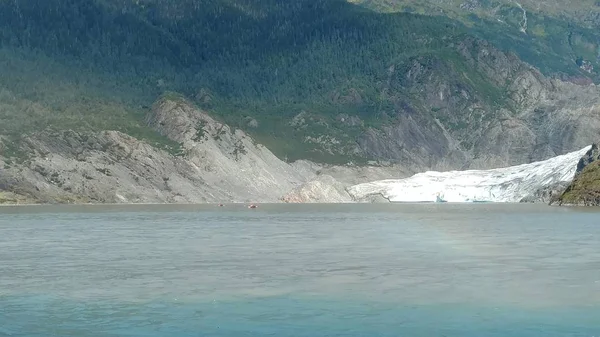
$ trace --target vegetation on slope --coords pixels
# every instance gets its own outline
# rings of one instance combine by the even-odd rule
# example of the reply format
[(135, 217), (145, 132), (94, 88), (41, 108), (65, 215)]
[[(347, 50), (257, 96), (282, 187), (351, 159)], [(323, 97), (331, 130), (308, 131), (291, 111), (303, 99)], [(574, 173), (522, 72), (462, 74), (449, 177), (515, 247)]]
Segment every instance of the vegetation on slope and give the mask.
[(557, 200), (557, 204), (595, 206), (600, 206), (600, 152), (598, 148), (598, 144), (593, 144), (591, 148), (579, 162), (577, 168), (577, 172), (573, 181), (561, 196)]
[(454, 1), (412, 0), (353, 0), (351, 1), (384, 12), (411, 12), (423, 14), (449, 17), (460, 21), (472, 28), (474, 33), (504, 49), (514, 51), (525, 61), (539, 68), (547, 74), (561, 73), (566, 76), (583, 76), (591, 78), (598, 83), (600, 79), (598, 71), (587, 72), (583, 62), (588, 62), (597, 69), (600, 68), (600, 34), (597, 30), (600, 26), (600, 6), (597, 0), (584, 0), (573, 2), (550, 0), (524, 0), (520, 1), (506, 0), (458, 0)]
[(595, 161), (587, 166), (577, 175), (572, 183), (560, 198), (560, 204), (569, 205), (584, 205), (588, 206), (593, 205), (597, 206), (600, 205), (600, 161)]
[(459, 0), (438, 1), (431, 0), (348, 0), (351, 2), (361, 4), (385, 12), (395, 12), (400, 11), (415, 12), (423, 14), (440, 14), (459, 19), (463, 19), (471, 14), (495, 20), (499, 18), (503, 11), (510, 9), (519, 9), (522, 18), (522, 8), (530, 13), (557, 18), (563, 18), (587, 27), (595, 27), (600, 26), (600, 4), (595, 0), (581, 0), (568, 2), (561, 0)]
[[(543, 39), (485, 21), (468, 27), (457, 21), (405, 13), (381, 14), (339, 0), (234, 0), (135, 0), (1, 0), (0, 5), (0, 117), (0, 133), (14, 143), (23, 135), (43, 129), (119, 130), (169, 149), (177, 147), (145, 126), (144, 116), (152, 102), (165, 91), (175, 91), (195, 99), (197, 104), (232, 125), (246, 129), (277, 154), (290, 160), (302, 158), (331, 162), (369, 159), (353, 150), (358, 135), (369, 127), (379, 127), (392, 123), (402, 107), (448, 121), (451, 128), (461, 128), (461, 113), (450, 115), (444, 110), (431, 110), (419, 104), (419, 88), (397, 85), (397, 92), (389, 93), (390, 84), (402, 80), (390, 77), (390, 69), (407, 69), (417, 61), (434, 70), (441, 61), (439, 68), (464, 74), (460, 84), (477, 91), (489, 106), (505, 105), (503, 89), (465, 62), (453, 47), (470, 36), (484, 37), (507, 49), (514, 49), (521, 57), (549, 73), (581, 74), (575, 62), (575, 55), (591, 57), (594, 52), (593, 33), (582, 29), (569, 30), (571, 38), (582, 51), (575, 54), (572, 48), (562, 49), (563, 28), (555, 35), (551, 28), (564, 23), (557, 21), (544, 27)], [(338, 122), (341, 114), (359, 117), (362, 122), (350, 125)], [(301, 113), (305, 117), (300, 125), (291, 122)], [(437, 72), (455, 82), (453, 73)], [(557, 47), (551, 43), (558, 36)]]

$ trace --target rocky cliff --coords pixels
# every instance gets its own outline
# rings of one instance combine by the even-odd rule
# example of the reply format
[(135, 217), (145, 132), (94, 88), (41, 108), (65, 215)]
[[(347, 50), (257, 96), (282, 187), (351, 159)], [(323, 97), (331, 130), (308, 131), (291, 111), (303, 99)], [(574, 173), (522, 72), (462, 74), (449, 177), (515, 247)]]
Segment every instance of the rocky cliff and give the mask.
[(388, 92), (395, 107), (394, 117), (396, 121), (377, 129), (370, 129), (360, 136), (358, 141), (362, 150), (370, 157), (397, 161), (411, 166), (416, 170), (490, 169), (543, 160), (582, 148), (591, 143), (600, 131), (600, 90), (596, 85), (580, 85), (546, 77), (536, 69), (518, 59), (514, 54), (502, 52), (484, 41), (468, 39), (452, 47), (461, 62), (451, 63), (437, 56), (415, 58), (407, 67), (396, 67), (390, 74)]
[(577, 172), (571, 184), (566, 189), (563, 194), (553, 200), (551, 204), (558, 205), (596, 206), (600, 206), (600, 151), (597, 144), (594, 144), (590, 150), (586, 154), (579, 162), (577, 166)]
[[(363, 186), (398, 181), (413, 174), (412, 165), (364, 166), (337, 166), (320, 164), (304, 160), (288, 163), (280, 159), (241, 130), (231, 128), (182, 98), (162, 98), (154, 104), (146, 118), (147, 124), (179, 146), (168, 151), (117, 131), (87, 132), (63, 131), (52, 132), (48, 131), (26, 137), (21, 144), (9, 144), (3, 139), (1, 145), (23, 154), (20, 161), (0, 156), (0, 203), (182, 203), (283, 202), (292, 203), (388, 202), (392, 199), (389, 193), (381, 191), (358, 193)], [(439, 173), (431, 182), (425, 182), (421, 188), (438, 191), (439, 175), (471, 175), (470, 183), (486, 174), (497, 184), (487, 181), (471, 186), (469, 191), (490, 185), (497, 199), (505, 191), (523, 187), (527, 192), (515, 192), (523, 202), (546, 202), (561, 194), (577, 171), (575, 179), (560, 199), (559, 204), (599, 204), (599, 191), (600, 153), (596, 144), (583, 150), (536, 163), (488, 171), (475, 171)], [(400, 194), (404, 199), (409, 192), (406, 188), (397, 191), (394, 201)], [(428, 172), (413, 177), (427, 176), (434, 173)], [(574, 166), (584, 151), (586, 155)], [(539, 182), (528, 184), (531, 179)]]
[[(23, 143), (18, 145), (20, 151), (27, 154), (27, 161), (16, 162), (0, 156), (0, 203), (195, 203), (218, 202), (306, 202), (317, 201), (344, 202), (351, 201), (344, 188), (355, 182), (363, 182), (376, 177), (398, 177), (403, 171), (396, 167), (342, 167), (326, 166), (305, 161), (286, 163), (241, 131), (219, 122), (184, 99), (164, 99), (157, 101), (146, 120), (150, 125), (180, 146), (174, 154), (117, 131), (89, 132), (62, 131), (41, 133), (27, 137)], [(342, 178), (338, 182), (331, 175)]]
[[(530, 10), (532, 2), (510, 5), (515, 12), (498, 11), (490, 22), (468, 15), (467, 21), (406, 13), (381, 14), (339, 0), (267, 1), (210, 0), (124, 1), (21, 0), (0, 2), (0, 105), (0, 190), (5, 191), (1, 198), (8, 201), (109, 202), (302, 201), (349, 200), (342, 187), (378, 180), (405, 177), (417, 172), (496, 168), (540, 161), (579, 149), (593, 142), (600, 130), (600, 90), (597, 86), (598, 35), (573, 23), (528, 15), (529, 28), (496, 22)], [(424, 1), (469, 13), (476, 2), (496, 12), (496, 4), (472, 1), (464, 9), (457, 2)], [(177, 91), (194, 103), (169, 95), (153, 104), (158, 96)], [(558, 191), (540, 190), (532, 198), (549, 198)], [(385, 3), (417, 4), (402, 0)]]

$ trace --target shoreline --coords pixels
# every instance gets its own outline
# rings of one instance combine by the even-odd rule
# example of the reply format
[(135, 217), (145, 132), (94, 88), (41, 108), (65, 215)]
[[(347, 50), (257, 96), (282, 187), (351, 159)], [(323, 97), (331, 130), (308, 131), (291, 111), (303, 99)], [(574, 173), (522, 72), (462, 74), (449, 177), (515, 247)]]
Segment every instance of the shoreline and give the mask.
[(119, 206), (127, 207), (134, 206), (210, 206), (223, 207), (228, 206), (263, 205), (345, 205), (368, 204), (393, 205), (481, 205), (541, 205), (553, 207), (586, 207), (591, 208), (595, 206), (589, 206), (573, 204), (565, 204), (561, 205), (542, 203), (506, 202), (394, 202), (382, 203), (360, 202), (299, 202), (295, 203), (277, 202), (258, 202), (234, 202), (220, 203), (216, 202), (206, 203), (17, 203), (12, 204), (8, 203), (0, 204), (0, 207), (30, 207), (53, 206), (112, 206), (110, 207)]
[(108, 204), (0, 204), (0, 218), (4, 215), (12, 214), (97, 213), (138, 213), (185, 212), (227, 214), (252, 214), (247, 212), (257, 211), (261, 213), (277, 213), (281, 212), (304, 213), (339, 212), (344, 213), (359, 212), (386, 213), (390, 212), (400, 217), (405, 213), (409, 214), (418, 210), (428, 210), (451, 214), (462, 214), (462, 218), (468, 218), (471, 212), (487, 211), (494, 212), (506, 209), (525, 213), (554, 212), (594, 213), (599, 215), (600, 207), (571, 206), (567, 207), (554, 206), (542, 203), (406, 203), (346, 203), (253, 203), (259, 207), (250, 207), (251, 203), (232, 203), (221, 206), (217, 203), (185, 204), (158, 204), (154, 203), (138, 204), (113, 203)]

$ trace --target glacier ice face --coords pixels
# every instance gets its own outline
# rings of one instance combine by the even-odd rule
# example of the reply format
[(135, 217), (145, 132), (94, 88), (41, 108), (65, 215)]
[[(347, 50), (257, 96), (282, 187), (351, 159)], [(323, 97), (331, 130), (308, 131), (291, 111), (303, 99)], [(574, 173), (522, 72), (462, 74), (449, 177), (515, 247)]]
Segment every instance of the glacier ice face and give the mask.
[(591, 147), (591, 145), (583, 149), (543, 161), (498, 169), (439, 172), (428, 172), (420, 173), (408, 178), (396, 180), (385, 180), (351, 186), (348, 191), (355, 200), (364, 200), (374, 195), (380, 195), (393, 202), (434, 202), (438, 201), (455, 202), (518, 202), (541, 188), (564, 182), (570, 182), (576, 173), (577, 163)]

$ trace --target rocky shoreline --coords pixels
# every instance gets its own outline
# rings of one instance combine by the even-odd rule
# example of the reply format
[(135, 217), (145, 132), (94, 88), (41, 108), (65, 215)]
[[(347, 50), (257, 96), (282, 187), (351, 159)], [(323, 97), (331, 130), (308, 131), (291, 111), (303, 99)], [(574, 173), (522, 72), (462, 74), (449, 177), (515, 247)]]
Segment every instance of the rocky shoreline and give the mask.
[(572, 182), (558, 198), (552, 200), (551, 204), (561, 206), (600, 206), (600, 150), (598, 144), (593, 144), (591, 148), (581, 159), (577, 165), (577, 172)]

